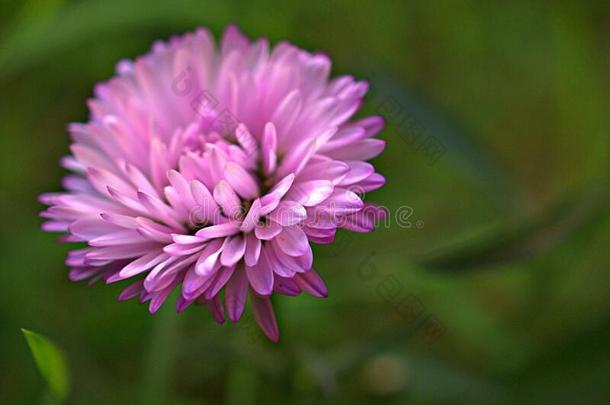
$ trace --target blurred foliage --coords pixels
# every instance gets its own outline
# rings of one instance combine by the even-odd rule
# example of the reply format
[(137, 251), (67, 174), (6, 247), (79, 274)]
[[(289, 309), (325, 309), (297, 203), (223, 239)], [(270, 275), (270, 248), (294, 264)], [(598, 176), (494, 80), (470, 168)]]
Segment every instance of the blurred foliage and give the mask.
[(28, 330), (22, 329), (25, 338), (32, 353), (32, 355), (39, 370), (46, 380), (49, 386), (54, 401), (61, 402), (65, 400), (69, 391), (69, 376), (68, 367), (62, 351), (58, 348), (46, 337)]
[[(73, 386), (69, 404), (171, 403), (176, 404), (214, 403), (349, 404), (514, 403), (601, 404), (610, 401), (610, 271), (610, 212), (609, 208), (610, 112), (610, 3), (602, 1), (423, 2), (279, 1), (237, 2), (135, 0), (36, 0), (27, 3), (0, 1), (0, 187), (2, 290), (0, 296), (0, 403), (21, 404), (39, 403), (45, 389), (20, 334), (21, 326), (45, 332), (64, 348), (72, 366)], [(120, 285), (86, 287), (68, 282), (63, 261), (67, 248), (39, 230), (37, 194), (58, 189), (62, 171), (56, 161), (69, 150), (65, 124), (88, 119), (85, 102), (96, 82), (111, 77), (116, 61), (145, 53), (153, 41), (205, 25), (217, 35), (232, 21), (252, 37), (267, 36), (274, 42), (285, 38), (310, 50), (322, 50), (333, 57), (335, 74), (352, 74), (372, 81), (364, 112), (386, 114), (388, 148), (374, 163), (389, 179), (385, 188), (366, 197), (397, 212), (400, 207), (411, 206), (410, 229), (393, 224), (369, 235), (341, 234), (334, 246), (316, 247), (316, 269), (326, 278), (331, 296), (326, 300), (278, 297), (275, 301), (282, 334), (281, 344), (267, 343), (248, 318), (239, 325), (216, 326), (202, 307), (175, 316), (171, 302), (155, 317), (135, 302), (116, 303)], [(432, 154), (430, 141), (444, 152)]]

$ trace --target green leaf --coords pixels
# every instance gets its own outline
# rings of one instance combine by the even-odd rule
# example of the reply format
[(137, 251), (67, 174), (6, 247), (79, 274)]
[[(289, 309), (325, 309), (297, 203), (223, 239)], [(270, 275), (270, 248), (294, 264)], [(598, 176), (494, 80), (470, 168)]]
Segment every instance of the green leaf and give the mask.
[(67, 396), (69, 389), (69, 376), (68, 369), (63, 352), (52, 342), (47, 338), (41, 335), (22, 328), (22, 331), (29, 346), (38, 369), (46, 380), (53, 394), (58, 400), (63, 401)]
[(419, 264), (431, 270), (448, 271), (452, 272), (461, 271), (471, 271), (508, 265), (527, 261), (541, 256), (556, 248), (579, 229), (594, 221), (598, 220), (606, 211), (609, 195), (607, 189), (580, 190), (577, 197), (569, 196), (545, 213), (526, 219), (519, 223), (491, 230), (482, 235), (466, 238), (462, 241), (450, 243), (448, 248), (441, 248), (439, 252), (431, 252), (418, 259)]
[(382, 115), (387, 123), (387, 134), (395, 133), (415, 151), (420, 153), (432, 166), (446, 154), (452, 157), (451, 165), (461, 170), (482, 185), (489, 196), (498, 206), (508, 210), (515, 209), (518, 203), (520, 190), (514, 179), (493, 157), (490, 150), (479, 141), (480, 137), (441, 107), (413, 92), (398, 79), (380, 66), (364, 66), (363, 67), (371, 84), (371, 89), (367, 97), (376, 109), (375, 113)]
[(193, 26), (203, 24), (219, 29), (224, 26), (219, 21), (227, 21), (230, 15), (227, 8), (219, 3), (197, 0), (177, 0), (173, 2), (165, 2), (158, 0), (138, 0), (131, 2), (119, 0), (109, 0), (103, 2), (91, 1), (74, 2), (59, 10), (49, 18), (38, 20), (25, 19), (23, 23), (16, 26), (0, 40), (0, 76), (5, 80), (14, 72), (42, 61), (60, 52), (87, 42), (94, 43), (96, 39), (119, 32), (134, 30), (147, 27), (175, 27)]

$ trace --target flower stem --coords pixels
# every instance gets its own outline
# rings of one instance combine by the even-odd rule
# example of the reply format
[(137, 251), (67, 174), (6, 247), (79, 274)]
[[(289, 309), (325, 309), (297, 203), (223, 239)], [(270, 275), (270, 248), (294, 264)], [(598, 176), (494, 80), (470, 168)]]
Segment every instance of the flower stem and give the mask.
[(164, 404), (171, 403), (171, 391), (174, 362), (177, 350), (179, 337), (179, 316), (169, 301), (160, 309), (158, 314), (153, 318), (155, 322), (148, 352), (144, 362), (143, 380), (141, 398), (141, 403), (149, 405), (154, 404)]

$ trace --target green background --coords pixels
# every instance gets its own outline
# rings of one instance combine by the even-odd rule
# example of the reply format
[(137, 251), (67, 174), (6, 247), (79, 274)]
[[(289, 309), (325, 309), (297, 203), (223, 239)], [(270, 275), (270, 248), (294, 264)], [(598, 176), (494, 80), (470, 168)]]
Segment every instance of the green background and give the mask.
[[(362, 404), (512, 403), (599, 404), (610, 402), (610, 212), (609, 208), (610, 114), (610, 3), (603, 1), (421, 1), (417, 2), (305, 1), (90, 1), (39, 0), (25, 3), (0, 1), (0, 276), (0, 403), (23, 404), (44, 402), (46, 388), (19, 328), (48, 335), (65, 353), (73, 376), (69, 404), (195, 403)], [(65, 124), (87, 120), (86, 104), (95, 83), (112, 76), (116, 61), (146, 53), (154, 40), (207, 25), (217, 37), (233, 21), (250, 37), (268, 36), (273, 43), (285, 38), (307, 49), (324, 51), (333, 58), (333, 74), (351, 74), (371, 81), (372, 89), (362, 113), (385, 113), (387, 149), (374, 163), (389, 183), (366, 198), (384, 205), (412, 226), (390, 225), (368, 235), (341, 234), (335, 246), (315, 247), (315, 265), (329, 286), (329, 299), (279, 297), (274, 300), (283, 340), (277, 346), (266, 341), (248, 316), (240, 325), (216, 326), (205, 308), (193, 307), (175, 317), (172, 300), (155, 317), (136, 302), (116, 303), (121, 285), (87, 287), (69, 282), (63, 261), (67, 248), (40, 230), (38, 193), (57, 190), (63, 172), (57, 160), (69, 151)], [(433, 155), (430, 144), (445, 152)]]

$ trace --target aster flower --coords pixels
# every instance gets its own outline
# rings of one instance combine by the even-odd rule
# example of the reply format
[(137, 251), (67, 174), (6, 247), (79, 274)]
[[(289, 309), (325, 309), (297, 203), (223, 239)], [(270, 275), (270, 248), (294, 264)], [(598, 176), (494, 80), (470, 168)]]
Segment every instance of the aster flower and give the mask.
[(44, 230), (65, 233), (64, 242), (84, 242), (87, 246), (68, 253), (69, 279), (111, 282), (132, 280), (118, 298), (122, 300), (138, 297), (154, 314), (175, 288), (180, 290), (177, 308), (180, 312), (193, 303), (206, 304), (217, 322), (223, 323), (226, 316), (235, 323), (242, 317), (248, 294), (256, 321), (270, 340), (278, 341), (279, 333), (270, 298), (275, 293), (296, 297), (302, 292), (324, 298), (328, 292), (320, 276), (314, 271), (311, 244), (332, 244), (338, 228), (359, 232), (370, 232), (383, 211), (362, 201), (361, 194), (381, 187), (385, 179), (366, 161), (380, 154), (385, 142), (374, 137), (384, 126), (380, 116), (351, 120), (367, 90), (367, 84), (346, 76), (329, 80), (331, 62), (325, 55), (309, 53), (285, 42), (271, 49), (265, 38), (252, 43), (233, 26), (224, 32), (219, 50), (215, 48), (213, 37), (204, 29), (155, 44), (150, 53), (135, 60), (119, 62), (116, 77), (95, 87), (94, 98), (89, 100), (90, 122), (70, 125), (71, 155), (61, 161), (71, 173), (63, 181), (66, 192), (42, 195), (41, 201), (50, 207), (42, 213)]

